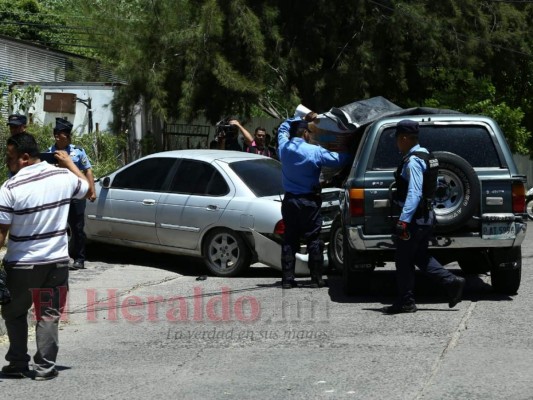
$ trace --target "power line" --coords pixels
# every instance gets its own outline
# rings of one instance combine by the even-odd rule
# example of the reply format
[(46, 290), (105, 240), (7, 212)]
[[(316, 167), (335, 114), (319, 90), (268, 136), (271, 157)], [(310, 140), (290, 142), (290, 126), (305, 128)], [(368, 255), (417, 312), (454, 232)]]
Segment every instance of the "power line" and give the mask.
[[(90, 33), (89, 30), (94, 30), (94, 27), (84, 27), (64, 25), (55, 25), (39, 23), (23, 22), (5, 21), (1, 21), (0, 25), (5, 25), (28, 26), (32, 26), (46, 28), (60, 29), (73, 30), (79, 31), (82, 33)], [(99, 35), (104, 35), (102, 34), (96, 34)], [(92, 33), (95, 34), (97, 33)]]
[(57, 14), (49, 13), (38, 13), (26, 11), (24, 12), (0, 12), (0, 15), (5, 14), (12, 16), (31, 16), (38, 17), (40, 20), (44, 17), (60, 18), (63, 19), (70, 18), (88, 20), (94, 20), (99, 21), (103, 20), (126, 21), (141, 21), (140, 19), (132, 17), (130, 18), (106, 17), (101, 15), (94, 17), (92, 17), (80, 14), (71, 14), (55, 13)]

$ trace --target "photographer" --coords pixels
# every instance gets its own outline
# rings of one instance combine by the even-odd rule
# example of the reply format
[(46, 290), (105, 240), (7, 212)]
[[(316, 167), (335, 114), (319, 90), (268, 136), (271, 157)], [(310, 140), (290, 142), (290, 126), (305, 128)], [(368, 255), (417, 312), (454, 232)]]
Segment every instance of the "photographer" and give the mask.
[(216, 132), (215, 139), (218, 143), (218, 149), (225, 150), (229, 150), (242, 151), (242, 147), (238, 140), (239, 136), (239, 128), (235, 125), (230, 124), (229, 121), (233, 119), (227, 118), (220, 121), (216, 124)]

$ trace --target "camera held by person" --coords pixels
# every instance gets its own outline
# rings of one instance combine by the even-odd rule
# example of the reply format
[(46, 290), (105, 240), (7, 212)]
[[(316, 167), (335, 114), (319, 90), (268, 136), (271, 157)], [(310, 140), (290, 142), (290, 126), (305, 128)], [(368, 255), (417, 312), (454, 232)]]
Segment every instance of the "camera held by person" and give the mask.
[(233, 118), (229, 117), (223, 119), (216, 124), (215, 139), (218, 143), (218, 148), (220, 149), (242, 151), (242, 148), (238, 140), (239, 132), (238, 127), (229, 123)]

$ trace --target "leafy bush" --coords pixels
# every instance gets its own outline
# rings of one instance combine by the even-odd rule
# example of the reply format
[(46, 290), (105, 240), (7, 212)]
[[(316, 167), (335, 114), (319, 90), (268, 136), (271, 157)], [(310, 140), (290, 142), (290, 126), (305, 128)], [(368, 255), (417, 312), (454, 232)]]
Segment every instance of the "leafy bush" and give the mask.
[[(91, 162), (94, 176), (99, 177), (111, 172), (123, 165), (122, 158), (122, 151), (125, 146), (125, 140), (113, 134), (105, 132), (94, 132), (90, 134), (76, 135), (72, 136), (72, 143), (83, 148), (86, 152)], [(35, 136), (41, 152), (46, 152), (50, 146), (54, 144), (53, 130), (51, 125), (43, 126), (31, 124), (27, 127), (27, 132)], [(9, 136), (9, 130), (6, 126), (6, 122), (4, 117), (0, 116), (0, 150), (2, 155), (5, 154), (6, 141)], [(3, 161), (0, 166), (0, 177), (2, 183), (8, 178), (8, 169)]]

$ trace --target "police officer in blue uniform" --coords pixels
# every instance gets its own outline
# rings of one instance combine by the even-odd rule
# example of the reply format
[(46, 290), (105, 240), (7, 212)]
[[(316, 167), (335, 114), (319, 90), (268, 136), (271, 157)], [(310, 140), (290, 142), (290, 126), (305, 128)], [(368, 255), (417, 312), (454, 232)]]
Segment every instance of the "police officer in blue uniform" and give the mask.
[[(91, 164), (87, 155), (83, 148), (71, 144), (72, 127), (72, 123), (62, 118), (56, 118), (56, 124), (53, 132), (55, 141), (55, 144), (48, 149), (49, 153), (58, 150), (66, 151), (70, 156), (75, 164), (86, 176), (89, 183), (89, 189), (87, 197), (92, 203), (96, 198), (93, 173)], [(70, 205), (68, 221), (71, 231), (71, 243), (69, 247), (72, 254), (70, 254), (74, 261), (70, 268), (72, 270), (84, 269), (85, 253), (84, 212), (85, 214), (86, 199), (79, 200), (73, 199)]]
[(8, 120), (7, 124), (9, 127), (11, 136), (26, 132), (27, 118), (25, 115), (17, 114), (12, 114), (8, 116)]
[(312, 112), (303, 119), (297, 117), (286, 120), (280, 126), (278, 130), (278, 149), (280, 160), (282, 164), (282, 182), (285, 193), (282, 204), (282, 215), (285, 225), (285, 230), (282, 249), (282, 288), (287, 289), (299, 286), (294, 279), (295, 269), (295, 254), (299, 249), (301, 237), (307, 241), (308, 263), (311, 274), (311, 287), (324, 287), (325, 283), (322, 277), (323, 261), (323, 245), (319, 237), (322, 224), (322, 218), (320, 214), (321, 202), (319, 177), (322, 167), (339, 167), (351, 160), (349, 154), (331, 152), (319, 146), (308, 143), (310, 138), (308, 123), (316, 118), (317, 114)]
[(428, 252), (429, 239), (432, 234), (435, 218), (433, 204), (438, 174), (438, 160), (426, 149), (420, 146), (418, 141), (419, 127), (418, 122), (410, 120), (402, 120), (396, 126), (396, 139), (397, 145), (402, 155), (402, 160), (395, 174), (396, 186), (396, 201), (402, 208), (401, 214), (396, 225), (396, 250), (395, 259), (397, 274), (397, 282), (399, 298), (394, 304), (383, 308), (383, 312), (390, 314), (417, 312), (414, 296), (415, 265), (436, 282), (444, 285), (449, 297), (449, 308), (454, 307), (461, 299), (465, 281), (463, 277), (457, 277), (446, 269), (433, 257)]

